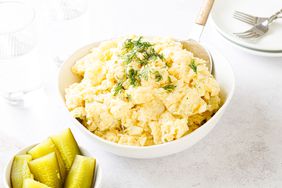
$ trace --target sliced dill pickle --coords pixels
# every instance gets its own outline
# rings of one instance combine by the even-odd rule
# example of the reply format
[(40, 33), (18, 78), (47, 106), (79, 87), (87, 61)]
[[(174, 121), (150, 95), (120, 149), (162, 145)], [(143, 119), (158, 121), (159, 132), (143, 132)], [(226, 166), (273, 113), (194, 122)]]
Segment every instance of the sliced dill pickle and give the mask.
[(78, 145), (70, 129), (68, 128), (60, 134), (52, 136), (51, 137), (52, 141), (54, 142), (58, 149), (61, 155), (68, 173), (71, 167), (74, 160), (75, 156), (80, 154), (81, 153), (79, 149)]
[(50, 187), (44, 184), (39, 182), (32, 179), (25, 179), (23, 183), (23, 184), (22, 188), (50, 188)]
[(90, 157), (80, 156), (82, 155), (77, 155), (70, 170), (65, 183), (65, 188), (89, 188), (92, 186), (92, 182), (95, 170), (96, 160), (96, 159)]
[(24, 154), (25, 155), (16, 155), (14, 158), (11, 171), (11, 179), (12, 187), (15, 188), (22, 188), (22, 186), (24, 179), (29, 178), (33, 179), (33, 176), (28, 166), (28, 162), (32, 160), (32, 157), (33, 156)]
[(61, 177), (63, 181), (65, 180), (67, 172), (63, 161), (59, 151), (56, 146), (50, 138), (48, 138), (48, 139), (44, 141), (37, 145), (27, 152), (27, 153), (31, 155), (33, 159), (36, 159), (50, 153), (55, 152), (58, 162), (60, 170)]
[(30, 170), (34, 176), (35, 180), (36, 180), (50, 187), (55, 188), (61, 188), (62, 186), (62, 180), (60, 174), (59, 167), (56, 156), (55, 152), (53, 152), (44, 156), (33, 160), (28, 163)]

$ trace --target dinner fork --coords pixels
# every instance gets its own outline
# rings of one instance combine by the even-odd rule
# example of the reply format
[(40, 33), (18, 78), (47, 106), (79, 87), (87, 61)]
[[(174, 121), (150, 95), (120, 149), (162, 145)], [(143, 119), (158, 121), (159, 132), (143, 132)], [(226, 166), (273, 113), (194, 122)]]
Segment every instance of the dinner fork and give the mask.
[[(260, 24), (261, 23), (270, 18), (268, 17), (261, 17), (255, 16), (239, 11), (235, 11), (233, 14), (233, 18), (234, 18), (238, 20), (246, 23), (252, 25)], [(282, 18), (282, 16), (277, 16), (277, 18)]]
[(255, 25), (250, 29), (244, 32), (234, 33), (237, 36), (241, 38), (258, 38), (262, 36), (266, 33), (267, 33), (269, 29), (269, 25), (275, 20), (278, 18), (279, 14), (281, 14), (282, 13), (282, 9), (279, 9), (281, 10), (275, 13), (275, 14), (271, 16), (267, 19), (263, 21), (262, 22)]

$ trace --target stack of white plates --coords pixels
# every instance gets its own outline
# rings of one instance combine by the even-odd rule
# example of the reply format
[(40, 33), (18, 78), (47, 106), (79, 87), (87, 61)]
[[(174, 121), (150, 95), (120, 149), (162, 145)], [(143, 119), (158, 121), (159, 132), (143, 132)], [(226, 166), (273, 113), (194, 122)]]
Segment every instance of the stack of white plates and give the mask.
[(233, 14), (235, 10), (244, 12), (253, 15), (265, 17), (269, 17), (270, 16), (281, 9), (282, 9), (282, 0), (220, 0), (216, 0), (211, 16), (214, 24), (218, 32), (226, 39), (232, 44), (241, 49), (249, 53), (257, 55), (275, 57), (282, 57), (282, 18), (275, 21), (270, 27), (270, 29), (267, 34), (258, 40), (242, 39), (238, 37), (233, 34), (235, 32), (241, 32), (246, 30), (252, 27), (252, 26), (242, 22), (233, 18)]

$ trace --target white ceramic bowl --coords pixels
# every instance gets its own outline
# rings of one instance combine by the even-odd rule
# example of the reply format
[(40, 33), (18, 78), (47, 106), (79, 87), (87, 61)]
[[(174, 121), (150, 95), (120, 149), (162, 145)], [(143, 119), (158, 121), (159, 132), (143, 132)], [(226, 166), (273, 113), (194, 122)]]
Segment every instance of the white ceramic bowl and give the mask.
[(66, 107), (65, 102), (65, 89), (73, 83), (79, 81), (79, 78), (74, 75), (71, 71), (71, 68), (78, 59), (84, 56), (89, 53), (90, 49), (99, 45), (99, 42), (85, 46), (78, 50), (64, 62), (59, 71), (58, 80), (58, 84), (59, 100), (68, 116), (82, 133), (94, 143), (95, 143), (95, 147), (98, 147), (103, 150), (122, 156), (132, 158), (154, 158), (168, 155), (182, 151), (190, 147), (199, 141), (209, 133), (215, 126), (225, 111), (230, 102), (234, 92), (234, 84), (235, 86), (234, 75), (232, 69), (227, 60), (219, 53), (212, 48), (208, 48), (213, 56), (214, 64), (213, 70), (215, 75), (216, 79), (220, 85), (221, 89), (221, 95), (224, 101), (223, 105), (216, 113), (212, 118), (199, 128), (190, 134), (181, 138), (177, 140), (166, 143), (159, 145), (148, 146), (144, 147), (121, 145), (105, 140), (99, 137), (92, 133), (83, 126), (79, 121), (72, 117)]
[[(4, 178), (3, 176), (4, 182), (4, 187), (7, 188), (11, 188), (11, 184), (10, 179), (11, 169), (14, 158), (14, 156), (21, 154), (26, 154), (27, 150), (28, 151), (35, 146), (37, 145), (35, 144), (24, 148), (16, 153), (12, 156), (4, 170)], [(102, 173), (101, 167), (100, 167), (98, 162), (96, 159), (96, 168), (94, 177), (93, 182), (94, 182), (93, 187), (94, 188), (99, 188), (101, 187)], [(91, 155), (91, 153), (84, 149), (85, 148), (79, 147), (81, 151), (84, 156), (94, 157), (95, 159), (95, 156)]]

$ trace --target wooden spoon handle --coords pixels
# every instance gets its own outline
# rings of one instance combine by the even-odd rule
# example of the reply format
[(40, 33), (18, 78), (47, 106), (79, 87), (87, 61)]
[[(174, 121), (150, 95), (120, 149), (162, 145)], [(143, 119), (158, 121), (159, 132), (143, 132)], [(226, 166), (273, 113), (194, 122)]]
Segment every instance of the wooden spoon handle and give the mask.
[(206, 23), (210, 12), (214, 2), (214, 0), (204, 0), (204, 1), (200, 10), (199, 14), (196, 19), (195, 23), (200, 25), (205, 26)]

